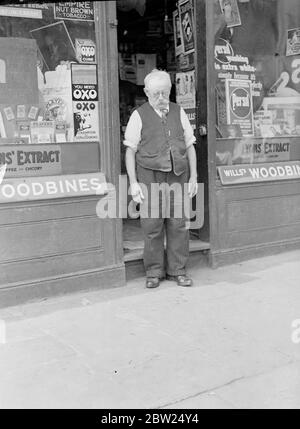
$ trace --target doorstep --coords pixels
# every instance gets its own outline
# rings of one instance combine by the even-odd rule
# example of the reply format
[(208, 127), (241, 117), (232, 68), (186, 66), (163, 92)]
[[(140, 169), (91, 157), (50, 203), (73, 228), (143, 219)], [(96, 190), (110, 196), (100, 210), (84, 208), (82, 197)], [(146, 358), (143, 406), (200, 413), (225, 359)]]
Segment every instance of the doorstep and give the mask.
[[(127, 281), (135, 279), (144, 276), (145, 274), (143, 263), (143, 242), (135, 242), (136, 249), (134, 246), (134, 242), (124, 242), (124, 258), (126, 273), (126, 279)], [(204, 242), (200, 240), (190, 240), (190, 254), (189, 258), (188, 267), (197, 266), (209, 266), (209, 253), (210, 245), (208, 242)]]
[[(124, 242), (124, 260), (125, 264), (127, 262), (139, 260), (143, 259), (143, 241), (133, 242), (126, 241), (128, 242)], [(202, 251), (208, 251), (210, 248), (210, 243), (199, 240), (190, 240), (189, 245), (190, 253)]]

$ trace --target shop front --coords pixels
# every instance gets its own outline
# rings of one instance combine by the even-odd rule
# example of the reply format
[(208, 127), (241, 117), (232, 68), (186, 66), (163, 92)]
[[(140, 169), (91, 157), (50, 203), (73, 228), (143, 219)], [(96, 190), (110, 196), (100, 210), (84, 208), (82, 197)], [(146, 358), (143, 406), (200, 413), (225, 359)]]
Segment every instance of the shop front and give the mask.
[[(142, 242), (138, 209), (129, 198), (122, 141), (130, 113), (145, 101), (143, 78), (154, 68), (166, 69), (172, 76), (171, 99), (184, 107), (195, 130), (198, 168), (199, 193), (192, 203), (194, 211), (190, 224), (190, 247), (195, 263), (208, 255), (212, 266), (300, 247), (300, 7), (295, 0), (120, 0), (105, 2), (24, 3), (0, 6), (0, 237), (0, 306), (77, 290), (125, 285), (125, 271), (133, 261), (142, 265)], [(109, 210), (113, 200), (116, 210)]]
[[(191, 249), (208, 252), (210, 261), (213, 266), (300, 247), (300, 109), (300, 6), (296, 0), (186, 0), (158, 2), (154, 0), (146, 2), (142, 1), (117, 1), (120, 89), (120, 106), (121, 136), (131, 111), (145, 100), (142, 88), (144, 74), (154, 67), (168, 70), (173, 79), (173, 99), (185, 109), (195, 129), (199, 182), (203, 184), (202, 206), (203, 212), (202, 221), (195, 229), (191, 229)], [(125, 233), (127, 228), (132, 233), (133, 229), (127, 226), (131, 221), (123, 224)], [(124, 163), (120, 164), (124, 173)]]
[(117, 80), (117, 58), (111, 58), (111, 53), (116, 51), (116, 38), (113, 18), (114, 2), (83, 2), (57, 3), (10, 4), (0, 6), (0, 164), (1, 169), (0, 216), (0, 306), (7, 305), (42, 297), (89, 288), (111, 287), (125, 285), (125, 269), (123, 261), (121, 229), (120, 220), (110, 218), (100, 220), (96, 210), (97, 204), (107, 195), (107, 183), (115, 183), (118, 173), (111, 165), (118, 164), (119, 150), (115, 154), (114, 149), (119, 143), (114, 141), (117, 116), (110, 106), (117, 106), (109, 87)]

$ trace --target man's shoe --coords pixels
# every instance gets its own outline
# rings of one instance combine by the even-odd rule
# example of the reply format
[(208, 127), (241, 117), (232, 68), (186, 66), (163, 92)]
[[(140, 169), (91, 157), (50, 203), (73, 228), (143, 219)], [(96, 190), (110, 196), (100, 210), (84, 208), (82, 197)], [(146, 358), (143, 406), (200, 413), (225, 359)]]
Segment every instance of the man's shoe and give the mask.
[(148, 277), (146, 280), (146, 288), (154, 288), (158, 287), (160, 283), (160, 279), (156, 277)]
[(188, 287), (192, 286), (193, 282), (191, 278), (186, 275), (179, 275), (175, 276), (171, 275), (167, 275), (167, 280), (176, 281), (179, 286)]

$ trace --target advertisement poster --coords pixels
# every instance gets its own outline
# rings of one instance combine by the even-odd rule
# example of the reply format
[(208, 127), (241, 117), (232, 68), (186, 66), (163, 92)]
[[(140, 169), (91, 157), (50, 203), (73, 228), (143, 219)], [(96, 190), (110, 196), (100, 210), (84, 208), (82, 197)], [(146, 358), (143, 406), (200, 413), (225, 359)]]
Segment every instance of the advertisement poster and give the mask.
[(196, 103), (195, 80), (195, 70), (191, 71), (179, 73), (176, 73), (176, 103), (180, 105), (185, 111), (194, 130), (196, 126), (196, 118), (195, 111)]
[(295, 28), (297, 29), (293, 29), (287, 30), (287, 41), (286, 56), (289, 56), (296, 55), (300, 54), (300, 28)]
[(254, 130), (253, 117), (252, 96), (251, 85), (251, 81), (229, 79), (225, 81), (226, 99), (227, 124), (234, 125), (239, 125), (243, 136), (253, 136)]
[(97, 76), (96, 65), (72, 64), (72, 89), (73, 111), (74, 135), (74, 141), (99, 141), (98, 97)]
[(255, 138), (239, 139), (222, 141), (222, 143), (218, 144), (216, 156), (217, 161), (217, 165), (253, 164), (258, 163), (263, 163), (283, 161), (287, 161), (291, 160), (293, 155), (292, 145), (290, 139), (285, 137), (286, 138)]
[(220, 5), (222, 13), (224, 14), (225, 19), (228, 28), (237, 26), (241, 25), (241, 21), (237, 0), (219, 0)]
[(178, 56), (182, 53), (183, 53), (183, 48), (182, 33), (179, 16), (178, 10), (175, 10), (173, 13), (173, 23), (174, 39), (175, 51), (175, 55)]
[(56, 23), (41, 27), (30, 31), (31, 35), (36, 41), (42, 58), (47, 70), (55, 70), (56, 66), (60, 64), (63, 61), (76, 61), (76, 54), (75, 49), (65, 24), (62, 20)]
[(94, 16), (93, 1), (85, 1), (83, 2), (60, 2), (54, 3), (54, 15), (55, 19), (73, 20), (92, 21), (94, 20)]
[(225, 80), (228, 79), (247, 80), (251, 80), (252, 84), (252, 89), (253, 105), (257, 108), (260, 106), (263, 95), (263, 86), (260, 73), (258, 73), (256, 68), (250, 62), (249, 58), (244, 55), (236, 54), (228, 41), (222, 38), (218, 38), (215, 45), (215, 64), (214, 64), (218, 80), (217, 87), (222, 97), (225, 90)]
[(188, 54), (194, 52), (195, 44), (194, 26), (193, 11), (193, 6), (191, 0), (186, 1), (179, 4), (179, 16), (182, 32), (183, 48), (184, 54)]
[(12, 146), (6, 146), (0, 149), (0, 166), (7, 164), (6, 165), (6, 172), (5, 177), (19, 177), (37, 175), (47, 175), (58, 174), (62, 172), (61, 163), (61, 151), (60, 147), (56, 145), (46, 146), (43, 145), (39, 146), (36, 145), (33, 147), (29, 145), (20, 147)]

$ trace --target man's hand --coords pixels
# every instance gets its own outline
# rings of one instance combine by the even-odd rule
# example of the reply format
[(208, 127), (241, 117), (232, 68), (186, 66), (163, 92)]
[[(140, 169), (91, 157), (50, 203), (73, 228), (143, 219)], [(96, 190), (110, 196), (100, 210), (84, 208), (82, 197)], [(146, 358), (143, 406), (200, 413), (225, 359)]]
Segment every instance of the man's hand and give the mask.
[(133, 200), (137, 203), (143, 204), (144, 196), (141, 187), (138, 182), (137, 182), (130, 184), (130, 193), (132, 196)]
[(188, 194), (190, 198), (194, 197), (197, 194), (198, 188), (197, 178), (195, 177), (191, 177), (188, 184)]

